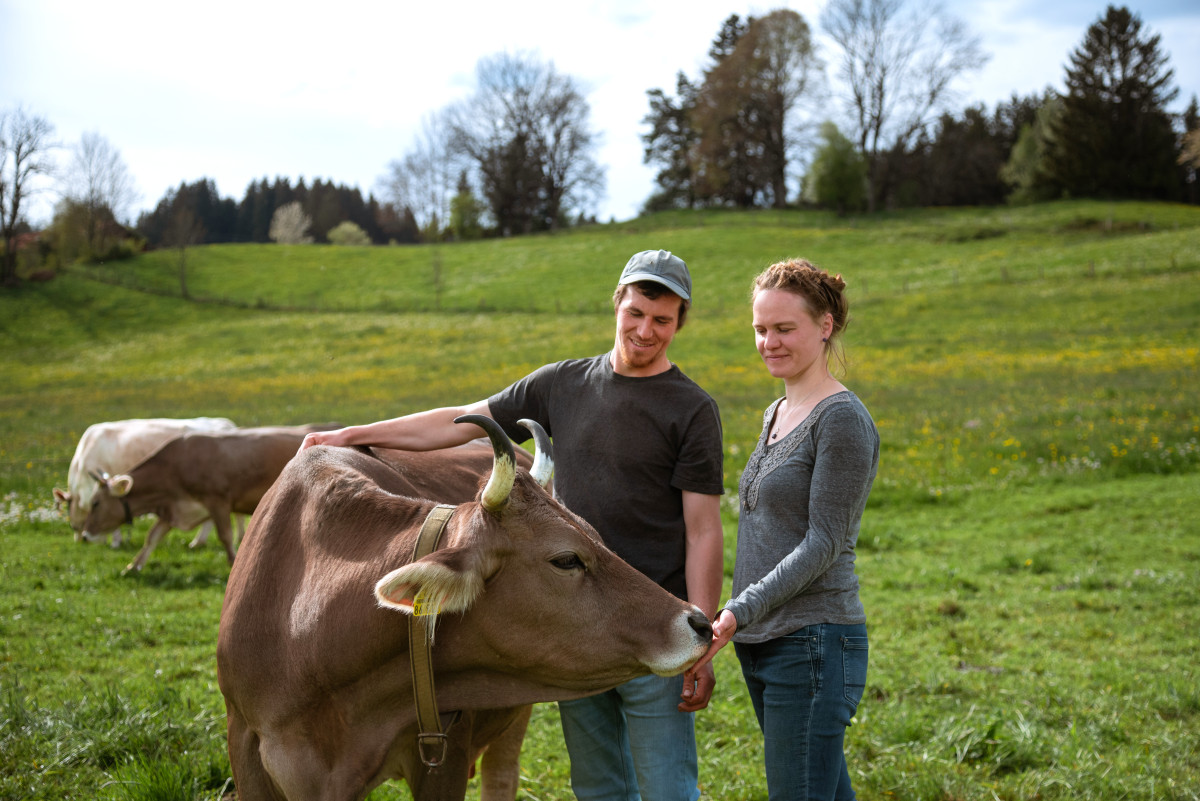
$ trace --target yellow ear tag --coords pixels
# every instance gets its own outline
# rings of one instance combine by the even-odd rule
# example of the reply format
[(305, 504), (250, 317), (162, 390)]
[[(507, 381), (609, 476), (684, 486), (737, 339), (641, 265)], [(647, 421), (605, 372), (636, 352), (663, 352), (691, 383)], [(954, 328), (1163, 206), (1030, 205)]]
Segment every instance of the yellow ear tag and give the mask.
[(413, 601), (413, 615), (419, 617), (435, 617), (440, 613), (441, 605), (440, 601), (436, 603), (432, 603), (426, 597), (424, 591), (420, 591), (415, 597)]

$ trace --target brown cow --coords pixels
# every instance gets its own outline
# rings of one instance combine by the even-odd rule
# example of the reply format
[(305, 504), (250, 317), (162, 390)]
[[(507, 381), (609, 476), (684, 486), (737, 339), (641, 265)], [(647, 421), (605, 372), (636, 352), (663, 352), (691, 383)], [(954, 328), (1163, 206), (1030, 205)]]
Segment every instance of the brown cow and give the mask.
[[(387, 462), (403, 476), (409, 495), (450, 504), (462, 504), (475, 499), (482, 478), (492, 468), (493, 450), (488, 440), (480, 438), (457, 447), (426, 452), (413, 452), (374, 447), (361, 449)], [(521, 749), (532, 711), (532, 704), (513, 709), (513, 722), (484, 747), (476, 746), (471, 756), (469, 776), (474, 776), (474, 767), (482, 749), (481, 801), (514, 801), (519, 783)], [(553, 469), (550, 438), (536, 421), (523, 421), (536, 437), (538, 457), (536, 463), (523, 448), (514, 449), (518, 466), (527, 469), (537, 482), (548, 489)]]
[[(413, 562), (415, 538), (435, 501), (412, 497), (410, 481), (383, 461), (358, 449), (317, 446), (298, 453), (260, 505), (227, 586), (218, 639), (218, 680), (226, 702), (229, 752), (241, 801), (352, 801), (387, 779), (404, 778), (418, 801), (464, 798), (471, 759), (530, 703), (582, 697), (652, 672), (672, 676), (696, 661), (711, 641), (711, 628), (701, 610), (674, 597), (608, 551), (590, 525), (553, 500), (528, 473), (514, 468), (511, 442), (488, 417), (458, 418), (484, 427), (496, 453), (491, 476), (477, 498), (454, 509), (437, 550)], [(424, 598), (435, 607), (432, 657), (437, 706), (450, 723), (444, 762), (430, 771), (421, 762), (406, 619)]]
[(231, 565), (234, 560), (234, 546), (230, 523), (230, 513), (251, 514), (309, 432), (336, 428), (336, 424), (318, 425), (242, 428), (225, 431), (192, 431), (168, 441), (125, 475), (96, 475), (100, 482), (83, 525), (83, 539), (98, 538), (141, 515), (155, 513), (159, 517), (149, 532), (141, 550), (123, 572), (140, 571), (163, 536), (174, 527), (194, 526), (195, 506), (202, 505), (215, 525)]

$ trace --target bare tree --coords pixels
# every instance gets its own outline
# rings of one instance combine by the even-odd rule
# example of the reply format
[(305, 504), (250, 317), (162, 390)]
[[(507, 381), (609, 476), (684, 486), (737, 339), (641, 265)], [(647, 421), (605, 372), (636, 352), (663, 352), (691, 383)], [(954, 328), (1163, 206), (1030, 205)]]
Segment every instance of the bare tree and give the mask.
[(979, 37), (971, 34), (963, 22), (948, 14), (936, 0), (830, 0), (820, 16), (821, 25), (842, 51), (840, 74), (846, 85), (846, 104), (853, 120), (852, 129), (868, 164), (868, 211), (874, 211), (887, 188), (887, 154), (901, 154), (952, 98), (952, 82), (965, 72), (982, 68), (988, 57), (982, 50)]
[(446, 111), (452, 152), (467, 158), (476, 168), (483, 195), (497, 227), (504, 235), (557, 228), (569, 207), (588, 205), (603, 188), (603, 171), (592, 156), (598, 140), (589, 123), (590, 109), (574, 80), (557, 72), (552, 64), (529, 54), (516, 55), (504, 53), (482, 59), (476, 67), (477, 86), (474, 95)]
[(178, 205), (173, 210), (163, 237), (164, 244), (178, 250), (178, 275), (182, 298), (187, 299), (191, 297), (187, 284), (186, 259), (187, 247), (204, 242), (205, 231), (203, 224), (198, 220), (190, 206)]
[(127, 214), (136, 197), (132, 178), (118, 151), (99, 133), (84, 133), (74, 150), (70, 165), (64, 179), (62, 192), (65, 198), (85, 211), (85, 237), (89, 249), (94, 253), (102, 252), (102, 228), (109, 219), (120, 222)]
[(426, 241), (437, 241), (449, 221), (450, 202), (455, 193), (455, 177), (458, 172), (448, 146), (449, 133), (444, 123), (444, 114), (437, 113), (424, 116), (412, 150), (401, 159), (390, 161), (387, 173), (377, 182), (381, 196), (396, 207), (411, 211)]
[(18, 224), (22, 221), (22, 201), (35, 190), (30, 181), (39, 175), (49, 175), (53, 167), (49, 151), (56, 145), (50, 140), (54, 127), (42, 117), (30, 115), (22, 109), (0, 115), (0, 231), (3, 237), (4, 252), (0, 261), (0, 284), (11, 287), (17, 283), (15, 238)]
[(300, 201), (294, 201), (277, 208), (273, 215), (269, 230), (269, 237), (274, 241), (281, 244), (310, 244), (314, 238), (308, 233), (312, 224), (312, 220), (304, 211)]

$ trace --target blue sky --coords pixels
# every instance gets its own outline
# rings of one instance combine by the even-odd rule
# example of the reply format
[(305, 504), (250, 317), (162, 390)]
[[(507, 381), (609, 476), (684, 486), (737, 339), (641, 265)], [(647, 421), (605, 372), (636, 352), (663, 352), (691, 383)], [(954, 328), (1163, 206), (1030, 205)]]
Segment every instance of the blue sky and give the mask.
[[(211, 0), (203, 5), (134, 0), (85, 3), (72, 0), (0, 0), (0, 111), (21, 106), (55, 125), (62, 163), (84, 132), (100, 133), (120, 152), (134, 179), (139, 198), (131, 212), (149, 209), (179, 182), (212, 178), (223, 196), (241, 198), (248, 183), (263, 177), (321, 178), (372, 192), (390, 161), (407, 153), (423, 116), (469, 94), (478, 58), (505, 50), (535, 51), (584, 85), (603, 144), (598, 155), (607, 172), (607, 194), (597, 210), (601, 220), (631, 218), (653, 189), (654, 169), (641, 164), (647, 89), (673, 90), (677, 71), (695, 79), (706, 62), (708, 45), (729, 13), (761, 15), (781, 6), (798, 10), (815, 30), (823, 0), (795, 0), (749, 5), (713, 0), (530, 0), (518, 4), (476, 0), (423, 4), (350, 0), (334, 3)], [(1012, 96), (1061, 87), (1066, 59), (1107, 4), (1072, 0), (948, 0), (943, 4), (979, 34), (991, 59), (983, 71), (960, 80), (958, 109), (979, 101), (991, 108)], [(1200, 89), (1200, 1), (1150, 0), (1129, 4), (1170, 54), (1180, 92), (1178, 110)], [(33, 205), (35, 219), (48, 219), (54, 193), (45, 190)]]

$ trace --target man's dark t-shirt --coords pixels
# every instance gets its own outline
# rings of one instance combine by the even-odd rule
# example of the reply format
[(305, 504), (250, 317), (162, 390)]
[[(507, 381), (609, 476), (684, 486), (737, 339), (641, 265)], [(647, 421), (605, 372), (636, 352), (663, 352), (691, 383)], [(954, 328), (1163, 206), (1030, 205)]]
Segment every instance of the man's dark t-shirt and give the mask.
[(587, 359), (568, 360), (544, 366), (488, 399), (491, 415), (517, 443), (529, 439), (529, 432), (516, 422), (523, 417), (538, 421), (554, 440), (555, 490), (560, 501), (595, 527), (607, 545), (623, 559), (675, 595), (686, 600), (685, 558), (686, 540), (681, 490), (718, 496), (723, 493), (721, 426), (716, 402), (675, 366), (655, 376), (634, 378), (614, 373), (608, 353)]

